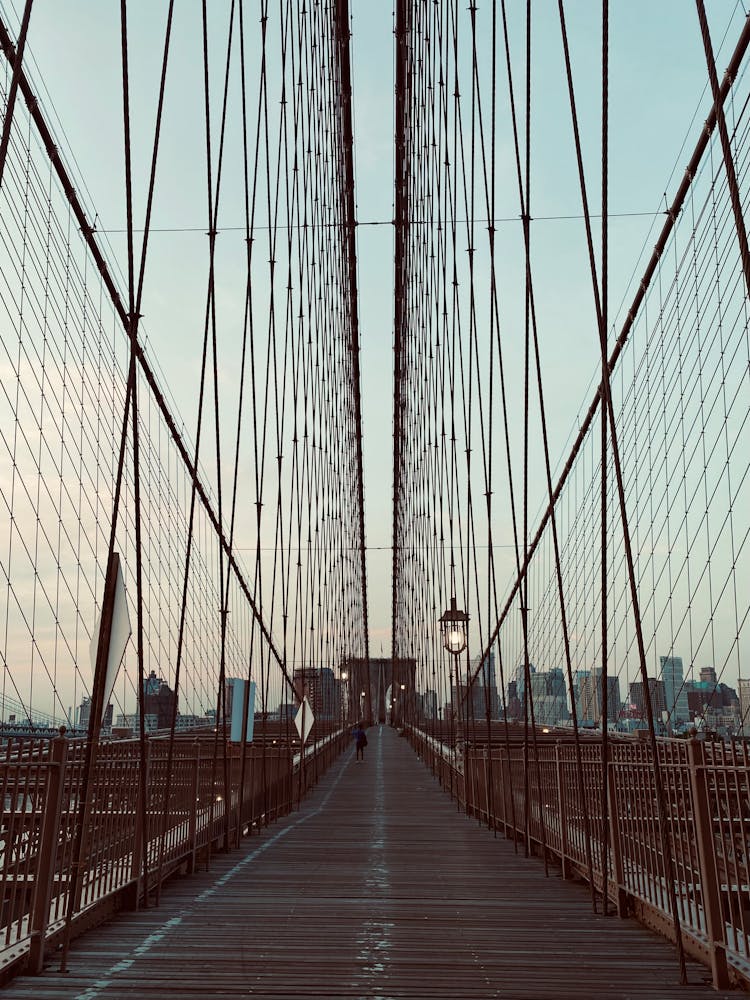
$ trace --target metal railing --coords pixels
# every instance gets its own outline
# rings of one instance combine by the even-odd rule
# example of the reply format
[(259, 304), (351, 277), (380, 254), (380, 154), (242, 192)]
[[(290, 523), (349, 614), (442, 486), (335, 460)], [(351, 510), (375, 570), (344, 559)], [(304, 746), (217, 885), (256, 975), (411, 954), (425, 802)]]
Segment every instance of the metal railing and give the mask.
[[(214, 759), (214, 738), (184, 738), (176, 742), (170, 781), (166, 774), (168, 740), (148, 740), (146, 801), (139, 795), (139, 741), (112, 742), (101, 745), (90, 790), (84, 855), (73, 912), (73, 934), (80, 933), (109, 912), (140, 905), (146, 884), (150, 892), (179, 868), (190, 872), (213, 852), (234, 846), (240, 839), (293, 810), (350, 741), (349, 731), (335, 731), (306, 748), (303, 756), (288, 743), (246, 746), (243, 769), (242, 748), (232, 744), (228, 749), (231, 796), (225, 802), (221, 760)], [(3, 898), (0, 913), (0, 981), (21, 969), (39, 973), (47, 950), (60, 941), (65, 923), (86, 741), (61, 738), (53, 740), (16, 740), (4, 747), (0, 768), (0, 890)]]
[[(610, 743), (607, 777), (609, 803), (607, 848), (603, 855), (602, 744), (589, 740), (582, 746), (583, 788), (578, 785), (574, 742), (558, 740), (541, 743), (536, 751), (515, 739), (506, 746), (468, 746), (461, 753), (413, 727), (408, 732), (415, 751), (466, 811), (524, 846), (529, 853), (546, 855), (560, 863), (564, 877), (588, 878), (585, 831), (587, 818), (590, 831), (594, 881), (599, 892), (605, 884), (607, 896), (620, 916), (632, 915), (674, 941), (674, 922), (669, 903), (650, 746), (642, 740), (617, 740)], [(750, 983), (750, 755), (747, 745), (660, 738), (658, 748), (665, 790), (668, 840), (672, 854), (676, 899), (684, 948), (688, 954), (710, 966), (716, 988), (722, 988), (732, 980)], [(602, 856), (606, 858), (607, 873), (602, 872)]]

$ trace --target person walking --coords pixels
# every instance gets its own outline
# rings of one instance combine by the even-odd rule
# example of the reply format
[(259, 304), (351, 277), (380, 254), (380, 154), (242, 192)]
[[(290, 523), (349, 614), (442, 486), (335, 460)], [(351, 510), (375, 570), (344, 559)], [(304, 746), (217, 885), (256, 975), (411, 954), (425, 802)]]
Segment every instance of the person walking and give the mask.
[(356, 758), (357, 763), (360, 759), (364, 762), (364, 749), (367, 745), (367, 738), (366, 733), (361, 723), (357, 723), (352, 735), (355, 741), (356, 749)]

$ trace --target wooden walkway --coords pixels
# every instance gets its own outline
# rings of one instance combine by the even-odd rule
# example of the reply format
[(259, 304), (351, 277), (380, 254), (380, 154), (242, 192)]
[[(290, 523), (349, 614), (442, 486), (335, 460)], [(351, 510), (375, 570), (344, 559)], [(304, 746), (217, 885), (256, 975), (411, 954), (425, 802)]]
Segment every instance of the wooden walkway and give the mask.
[(80, 939), (71, 950), (68, 974), (60, 975), (52, 962), (43, 976), (16, 979), (3, 990), (3, 1000), (109, 1000), (173, 998), (336, 998), (462, 1000), (466, 998), (650, 998), (661, 1000), (721, 997), (710, 988), (707, 969), (690, 964), (690, 987), (679, 988), (675, 949), (633, 922), (592, 915), (587, 889), (563, 881), (554, 869), (546, 879), (541, 861), (514, 855), (513, 845), (463, 816), (402, 739), (385, 727), (368, 731), (367, 761), (357, 764), (348, 751), (319, 784), (300, 811), (244, 843), (243, 850), (214, 858), (211, 870), (169, 884), (159, 908), (123, 916)]

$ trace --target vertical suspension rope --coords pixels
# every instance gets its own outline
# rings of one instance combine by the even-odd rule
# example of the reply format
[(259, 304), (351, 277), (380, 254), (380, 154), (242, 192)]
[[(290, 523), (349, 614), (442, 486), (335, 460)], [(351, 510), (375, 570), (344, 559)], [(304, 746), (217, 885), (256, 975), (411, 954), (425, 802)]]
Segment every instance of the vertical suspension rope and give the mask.
[(559, 11), (575, 146), (590, 263), (603, 370), (602, 403), (607, 409), (611, 448), (617, 483), (623, 540), (629, 579), (632, 613), (638, 648), (640, 669), (644, 688), (644, 701), (649, 720), (649, 732), (662, 848), (665, 864), (668, 893), (677, 944), (681, 983), (687, 982), (684, 951), (673, 874), (673, 863), (663, 780), (655, 731), (648, 680), (637, 583), (628, 520), (625, 495), (611, 392), (607, 351), (606, 332), (602, 324), (601, 302), (598, 287), (579, 131), (563, 0), (558, 0)]
[[(592, 908), (596, 910), (596, 892), (594, 884), (590, 818), (584, 776), (576, 700), (576, 689), (574, 685), (567, 605), (563, 575), (552, 481), (546, 414), (545, 395), (542, 382), (541, 363), (538, 339), (533, 279), (527, 237), (529, 227), (523, 227), (526, 258), (526, 285), (533, 338), (539, 407), (546, 478), (549, 501), (548, 511), (552, 536), (561, 624), (574, 736), (576, 774), (579, 798), (584, 827), (584, 846), (592, 904)], [(506, 11), (503, 3), (503, 24), (510, 105), (521, 218), (528, 217), (521, 160)], [(506, 429), (506, 448), (508, 456), (509, 480), (514, 531), (517, 574), (517, 582), (494, 631), (494, 637), (509, 610), (516, 590), (521, 596), (521, 585), (528, 571), (531, 552), (526, 553), (522, 567), (515, 523), (514, 496), (507, 428), (507, 415), (504, 402), (504, 422)], [(541, 535), (537, 534), (532, 551)], [(505, 392), (503, 385), (503, 401)]]
[[(601, 478), (601, 663), (602, 772), (601, 777), (602, 826), (601, 835), (602, 907), (605, 916), (608, 908), (609, 816), (608, 772), (609, 758), (608, 709), (608, 673), (607, 594), (608, 582), (607, 549), (608, 543), (607, 520), (607, 412), (602, 406), (600, 424)], [(608, 114), (609, 108), (609, 0), (602, 0), (602, 235), (601, 258), (601, 295), (602, 325), (606, 335), (608, 328), (608, 170), (609, 136)], [(602, 356), (602, 394), (607, 373), (607, 356), (605, 351)]]
[[(125, 164), (126, 212), (127, 233), (128, 331), (130, 343), (129, 381), (131, 400), (134, 495), (136, 577), (136, 648), (138, 661), (139, 753), (139, 771), (142, 800), (141, 812), (145, 829), (145, 815), (147, 811), (145, 792), (146, 788), (145, 675), (144, 667), (143, 590), (139, 435), (138, 421), (136, 348), (137, 344), (137, 325), (134, 262), (131, 150), (129, 84), (127, 19), (127, 0), (121, 0), (120, 14), (121, 32), (124, 160)], [(144, 839), (144, 900), (148, 901), (147, 857), (148, 853), (148, 841)]]

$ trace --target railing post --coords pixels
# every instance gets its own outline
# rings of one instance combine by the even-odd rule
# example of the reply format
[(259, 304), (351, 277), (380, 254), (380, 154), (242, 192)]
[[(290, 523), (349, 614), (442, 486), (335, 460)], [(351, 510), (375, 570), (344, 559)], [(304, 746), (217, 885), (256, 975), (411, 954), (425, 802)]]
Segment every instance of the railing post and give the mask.
[(526, 857), (531, 854), (530, 835), (530, 808), (531, 780), (528, 769), (528, 744), (524, 742), (522, 752), (524, 775), (523, 814), (524, 818), (523, 823), (524, 852)]
[(471, 814), (479, 818), (479, 759), (475, 744), (470, 752), (471, 757), (470, 762), (471, 773), (469, 778), (470, 784), (470, 792), (467, 790), (467, 800), (470, 793), (471, 799)]
[(511, 829), (510, 817), (512, 816), (512, 809), (509, 800), (511, 793), (510, 789), (511, 773), (511, 766), (510, 757), (507, 745), (500, 750), (500, 768), (502, 799), (502, 821), (504, 830), (504, 834), (507, 840), (512, 836), (515, 842), (516, 837), (515, 830)]
[[(607, 770), (607, 781), (609, 805), (609, 820), (610, 844), (612, 855), (612, 876), (614, 880), (616, 889), (616, 906), (618, 917), (625, 918), (628, 910), (624, 871), (622, 841), (616, 791), (616, 777), (613, 763), (609, 760)], [(607, 892), (607, 886), (603, 884), (603, 892)]]
[[(147, 809), (147, 801), (143, 800), (142, 789), (140, 779), (135, 819), (134, 845), (131, 868), (131, 878), (136, 884), (132, 903), (133, 909), (137, 909), (140, 892), (140, 883), (142, 875), (142, 864), (145, 847), (143, 834), (144, 824), (144, 815)], [(145, 748), (146, 798), (148, 799), (149, 792), (151, 741), (146, 737)]]
[(192, 761), (192, 772), (191, 779), (192, 791), (189, 818), (189, 832), (190, 854), (188, 864), (188, 872), (192, 874), (196, 870), (197, 852), (197, 841), (198, 833), (197, 824), (198, 804), (200, 785), (200, 742), (196, 740), (194, 745), (195, 749), (195, 755)]
[(245, 810), (241, 818), (243, 825), (247, 822), (248, 830), (248, 834), (252, 837), (254, 821), (256, 817), (256, 787), (255, 789), (256, 776), (255, 757), (252, 745), (246, 747), (244, 752), (248, 755), (245, 766), (245, 801), (244, 799)]
[(61, 820), (62, 801), (65, 778), (68, 742), (61, 736), (52, 740), (50, 758), (47, 767), (47, 780), (39, 849), (39, 865), (35, 879), (31, 917), (31, 934), (28, 970), (35, 975), (43, 971), (46, 929), (48, 925), (54, 877), (56, 868)]
[(463, 787), (464, 809), (466, 815), (469, 815), (470, 802), (473, 807), (473, 776), (471, 772), (473, 766), (470, 757), (472, 752), (467, 744), (464, 751), (463, 764)]
[(227, 852), (239, 841), (239, 809), (240, 791), (239, 784), (241, 773), (241, 760), (239, 756), (240, 744), (232, 744), (232, 752), (229, 759), (229, 797), (226, 803), (227, 817), (227, 831), (225, 848)]
[(560, 750), (560, 740), (555, 742), (555, 766), (558, 806), (558, 813), (560, 828), (561, 862), (563, 879), (568, 879), (570, 875), (568, 860), (568, 814), (566, 792), (563, 767)]
[(688, 754), (695, 834), (698, 850), (701, 890), (710, 955), (714, 989), (725, 989), (729, 984), (729, 979), (726, 954), (726, 935), (717, 876), (712, 816), (707, 782), (704, 744), (692, 738), (688, 743)]
[(490, 816), (490, 799), (489, 776), (491, 770), (488, 763), (488, 754), (491, 753), (491, 747), (484, 747), (483, 756), (484, 783), (485, 795), (485, 813), (488, 828), (492, 829), (492, 824)]

